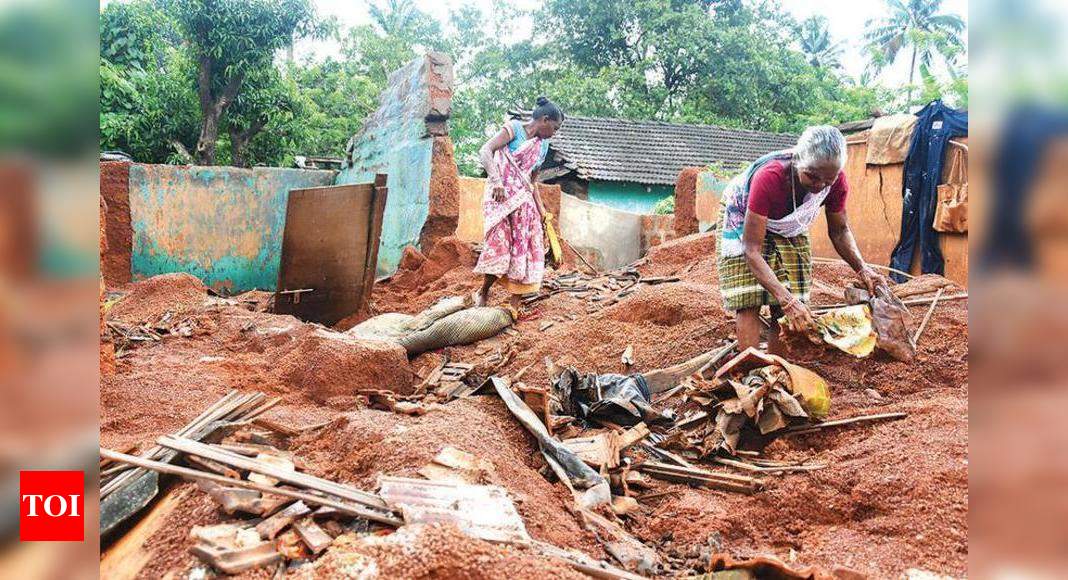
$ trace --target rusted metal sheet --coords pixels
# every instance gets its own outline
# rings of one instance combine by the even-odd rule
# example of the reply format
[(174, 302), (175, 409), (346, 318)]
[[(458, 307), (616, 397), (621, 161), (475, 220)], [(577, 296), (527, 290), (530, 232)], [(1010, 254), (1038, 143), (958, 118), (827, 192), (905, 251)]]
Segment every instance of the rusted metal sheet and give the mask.
[(384, 210), (387, 198), (386, 176), (379, 174), (373, 184), (348, 185), (294, 190), (289, 193), (275, 306), (276, 313), (291, 314), (303, 320), (332, 325), (362, 308), (369, 297), (374, 281)]
[(495, 486), (484, 486), (383, 476), (380, 480), (380, 496), (391, 508), (400, 510), (406, 523), (452, 522), (468, 535), (495, 542), (526, 542), (531, 540), (523, 522), (505, 489)]

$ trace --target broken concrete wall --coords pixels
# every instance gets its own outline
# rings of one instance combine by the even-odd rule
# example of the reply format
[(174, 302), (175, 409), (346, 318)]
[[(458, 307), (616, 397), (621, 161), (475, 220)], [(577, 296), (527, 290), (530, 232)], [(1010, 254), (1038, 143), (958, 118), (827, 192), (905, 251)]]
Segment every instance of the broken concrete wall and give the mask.
[(710, 230), (717, 224), (719, 217), (721, 195), (728, 182), (718, 177), (714, 173), (706, 171), (698, 174), (696, 184), (696, 215), (698, 222), (698, 230), (702, 232)]
[(429, 193), (428, 215), (420, 234), (419, 247), (425, 252), (429, 253), (435, 243), (443, 237), (453, 235), (457, 228), (459, 208), (460, 186), (453, 144), (449, 136), (434, 137)]
[(456, 231), (456, 236), (463, 241), (474, 242), (482, 242), (484, 237), (483, 224), (482, 202), (486, 180), (482, 178), (466, 177), (459, 177), (458, 221)]
[[(132, 278), (136, 280), (169, 272), (186, 272), (199, 278), (210, 287), (235, 293), (253, 289), (274, 290), (277, 283), (288, 193), (292, 189), (333, 185), (337, 172), (273, 168), (208, 167), (132, 164), (129, 168), (128, 198), (132, 233), (130, 250)], [(125, 251), (109, 246), (109, 253)]]
[(674, 226), (676, 235), (680, 237), (698, 232), (698, 220), (696, 214), (696, 188), (698, 177), (702, 170), (696, 167), (689, 167), (682, 170), (677, 179), (675, 189), (675, 215)]
[[(450, 113), (453, 78), (452, 63), (446, 55), (431, 53), (412, 62), (391, 74), (386, 88), (381, 95), (379, 108), (367, 118), (361, 131), (347, 144), (344, 168), (337, 177), (336, 185), (372, 182), (376, 173), (387, 174), (389, 193), (384, 217), (378, 261), (378, 275), (388, 275), (395, 271), (405, 246), (419, 243), (429, 216), (447, 212), (432, 210), (431, 187), (434, 165), (435, 137), (447, 137), (447, 120)], [(432, 238), (441, 225), (432, 220), (427, 239)], [(447, 200), (442, 200), (442, 207), (447, 206)]]
[(102, 250), (100, 262), (100, 272), (106, 286), (118, 286), (131, 282), (131, 266), (132, 232), (130, 220), (129, 177), (130, 162), (101, 162), (100, 167), (100, 192), (102, 207), (101, 227), (105, 239), (106, 249)]
[(559, 222), (562, 235), (588, 260), (597, 267), (609, 270), (624, 266), (642, 257), (642, 215), (623, 211), (583, 201), (568, 195), (561, 195), (561, 206)]
[(643, 256), (651, 248), (677, 237), (674, 229), (675, 215), (666, 215), (646, 214), (641, 216), (642, 222), (640, 249)]

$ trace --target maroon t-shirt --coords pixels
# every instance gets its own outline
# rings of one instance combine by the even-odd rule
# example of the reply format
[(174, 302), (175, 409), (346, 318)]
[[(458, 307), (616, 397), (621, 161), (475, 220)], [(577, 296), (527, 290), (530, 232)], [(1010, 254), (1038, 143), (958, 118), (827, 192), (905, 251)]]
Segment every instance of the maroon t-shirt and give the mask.
[[(782, 219), (793, 211), (795, 205), (791, 200), (791, 174), (785, 161), (772, 160), (756, 171), (751, 181), (748, 202), (748, 210), (771, 219)], [(838, 213), (844, 210), (849, 187), (843, 170), (831, 186), (830, 191), (823, 203), (829, 212)], [(801, 204), (804, 199), (803, 190), (798, 185), (797, 192), (798, 196), (797, 205)]]

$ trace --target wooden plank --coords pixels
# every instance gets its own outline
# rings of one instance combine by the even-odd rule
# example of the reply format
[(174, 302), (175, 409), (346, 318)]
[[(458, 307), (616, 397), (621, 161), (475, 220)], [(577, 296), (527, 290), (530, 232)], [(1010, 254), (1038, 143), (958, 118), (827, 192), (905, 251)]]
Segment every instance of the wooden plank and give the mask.
[[(161, 445), (182, 452), (208, 458), (230, 466), (259, 473), (289, 484), (328, 493), (375, 509), (385, 509), (385, 503), (376, 495), (328, 480), (286, 469), (209, 445), (187, 439), (166, 436), (159, 439)], [(278, 488), (264, 487), (270, 493), (275, 493)]]
[(265, 486), (244, 480), (236, 480), (208, 472), (204, 472), (160, 462), (123, 454), (101, 448), (100, 452), (101, 456), (135, 465), (158, 472), (181, 476), (193, 480), (206, 480), (236, 487), (251, 489), (270, 494), (279, 495), (301, 500), (308, 504), (331, 507), (351, 515), (399, 527), (403, 522), (389, 514), (363, 509), (363, 507), (349, 504), (330, 497), (325, 497), (278, 487)]
[[(277, 313), (294, 315), (301, 319), (331, 325), (362, 308), (371, 294), (377, 263), (377, 254), (387, 191), (383, 179), (381, 184), (359, 184), (291, 190), (288, 198), (275, 305)], [(309, 289), (314, 291), (298, 294), (286, 293), (287, 289)]]

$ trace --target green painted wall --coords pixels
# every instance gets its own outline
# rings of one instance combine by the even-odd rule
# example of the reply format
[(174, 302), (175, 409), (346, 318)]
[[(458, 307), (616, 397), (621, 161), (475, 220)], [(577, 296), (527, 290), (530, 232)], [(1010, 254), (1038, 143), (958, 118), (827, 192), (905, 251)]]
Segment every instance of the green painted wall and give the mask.
[(336, 176), (335, 171), (311, 171), (295, 169), (179, 166), (132, 164), (129, 175), (129, 189), (132, 235), (132, 273), (135, 280), (169, 272), (184, 272), (194, 275), (216, 290), (225, 288), (234, 293), (255, 289), (273, 291), (277, 284), (288, 194), (289, 190), (332, 185)]
[(417, 244), (429, 212), (429, 195), (432, 164), (433, 137), (428, 134), (426, 119), (430, 91), (428, 81), (428, 59), (420, 57), (391, 75), (389, 85), (380, 97), (380, 106), (366, 121), (360, 133), (355, 136), (347, 148), (353, 163), (338, 174), (336, 185), (373, 182), (376, 173), (386, 173), (388, 192), (377, 264), (377, 276), (390, 275), (396, 270), (405, 246)]
[(662, 199), (674, 195), (674, 186), (658, 185), (648, 186), (631, 182), (590, 181), (588, 191), (588, 202), (598, 204), (629, 212), (643, 214), (651, 214), (656, 203)]

